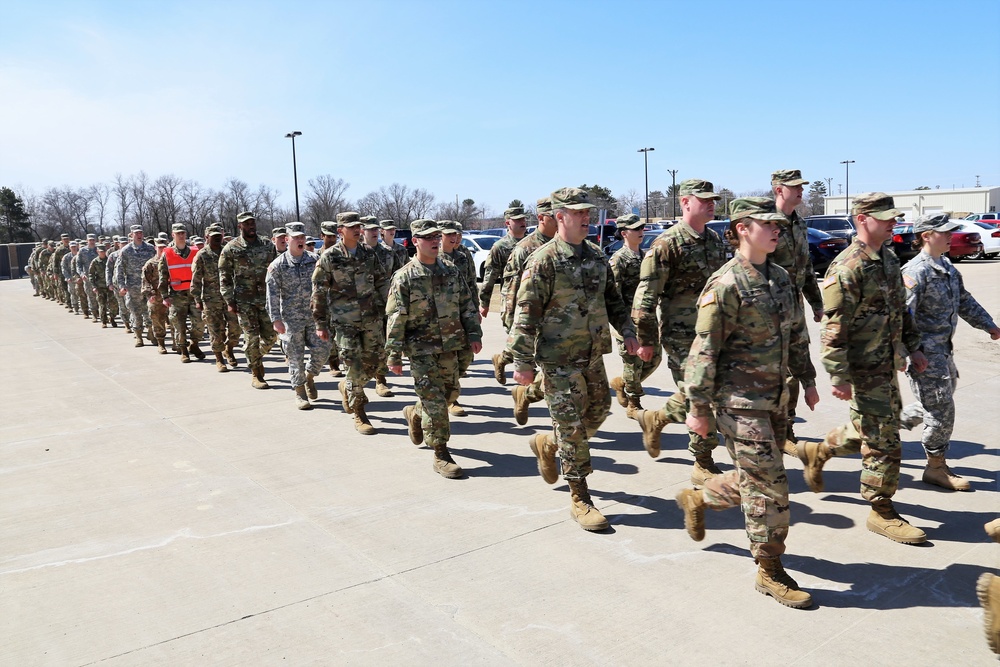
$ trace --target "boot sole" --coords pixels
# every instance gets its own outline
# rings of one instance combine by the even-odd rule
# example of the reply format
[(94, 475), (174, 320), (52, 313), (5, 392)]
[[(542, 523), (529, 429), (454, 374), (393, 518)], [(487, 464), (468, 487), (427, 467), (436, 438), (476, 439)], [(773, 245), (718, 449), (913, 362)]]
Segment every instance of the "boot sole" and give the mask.
[(579, 526), (586, 531), (591, 532), (596, 532), (606, 530), (610, 524), (606, 519), (602, 524), (587, 525), (581, 524), (575, 514), (570, 509), (570, 515)]
[(812, 606), (812, 602), (811, 598), (803, 601), (792, 601), (781, 598), (775, 595), (774, 592), (761, 585), (755, 583), (755, 589), (762, 594), (772, 597), (774, 600), (783, 605), (791, 608), (802, 609)]
[(460, 468), (455, 471), (448, 471), (440, 470), (432, 465), (432, 467), (436, 473), (447, 479), (460, 479), (463, 475), (465, 471)]
[(927, 539), (925, 535), (921, 537), (907, 538), (893, 535), (867, 522), (866, 526), (869, 531), (898, 543), (907, 544), (920, 544), (926, 542)]
[(958, 487), (952, 485), (948, 485), (934, 481), (931, 481), (923, 477), (921, 479), (922, 483), (949, 491), (964, 492), (971, 491), (971, 486), (967, 482), (965, 485)]

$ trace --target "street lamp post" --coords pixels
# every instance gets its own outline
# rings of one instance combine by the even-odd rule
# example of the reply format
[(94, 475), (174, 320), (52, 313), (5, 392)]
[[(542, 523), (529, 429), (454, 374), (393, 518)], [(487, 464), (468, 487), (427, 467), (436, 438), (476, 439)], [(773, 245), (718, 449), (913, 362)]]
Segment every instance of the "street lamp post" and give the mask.
[(648, 169), (648, 152), (655, 150), (654, 148), (650, 147), (646, 148), (641, 148), (636, 151), (644, 153), (645, 175), (645, 202), (646, 222), (648, 225), (650, 216), (649, 207)]
[(845, 165), (845, 207), (848, 216), (851, 210), (849, 203), (849, 165), (856, 162), (853, 160), (847, 160), (839, 162)]
[(297, 168), (295, 146), (295, 137), (303, 135), (301, 131), (294, 131), (285, 135), (285, 138), (290, 138), (292, 141), (293, 165), (293, 173), (295, 194), (296, 210), (296, 222), (301, 220), (299, 205), (299, 199), (297, 181)]
[(678, 170), (674, 169), (672, 170), (668, 170), (672, 177), (671, 197), (672, 209), (672, 219), (676, 220), (677, 216), (676, 205), (677, 196), (676, 187), (676, 175)]

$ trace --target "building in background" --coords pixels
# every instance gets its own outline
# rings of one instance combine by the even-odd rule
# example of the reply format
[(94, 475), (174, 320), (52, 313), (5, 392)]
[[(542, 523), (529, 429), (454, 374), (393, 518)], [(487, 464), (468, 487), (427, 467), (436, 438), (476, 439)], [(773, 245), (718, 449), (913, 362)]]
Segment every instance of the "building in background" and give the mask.
[[(996, 187), (980, 187), (953, 189), (936, 189), (887, 192), (894, 200), (895, 208), (905, 212), (907, 220), (913, 220), (919, 215), (944, 211), (952, 212), (952, 217), (960, 218), (973, 213), (997, 212), (1000, 208), (1000, 186)], [(848, 212), (844, 194), (824, 197), (826, 215), (844, 214)], [(862, 193), (851, 193), (852, 201), (854, 195)]]

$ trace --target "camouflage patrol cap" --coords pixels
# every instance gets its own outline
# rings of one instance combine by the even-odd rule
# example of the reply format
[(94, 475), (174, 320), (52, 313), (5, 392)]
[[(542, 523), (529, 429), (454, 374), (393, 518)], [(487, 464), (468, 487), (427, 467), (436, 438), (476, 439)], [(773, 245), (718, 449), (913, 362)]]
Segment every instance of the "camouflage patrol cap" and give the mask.
[(380, 224), (376, 216), (363, 216), (361, 220), (363, 224), (363, 229), (367, 230), (376, 229), (380, 229)]
[(772, 173), (771, 178), (771, 182), (772, 186), (780, 185), (793, 186), (803, 185), (809, 182), (801, 177), (801, 170), (795, 170), (778, 170)]
[(92, 240), (97, 240), (97, 235), (92, 233), (87, 233), (86, 238), (88, 241), (94, 239)]
[(715, 193), (713, 183), (700, 179), (688, 179), (681, 182), (679, 186), (679, 192), (680, 196), (694, 196), (700, 199), (709, 199), (718, 200), (722, 197)]
[(107, 248), (106, 249), (106, 245), (102, 243), (98, 243), (95, 248), (100, 252), (105, 252)]
[(586, 210), (596, 207), (591, 201), (589, 193), (580, 188), (570, 187), (564, 187), (552, 193), (550, 196), (552, 203), (552, 209)]
[(157, 234), (156, 238), (167, 240), (168, 236), (166, 232), (161, 231)]
[(517, 219), (522, 219), (526, 218), (523, 207), (511, 207), (505, 210), (504, 215), (504, 220)]
[(462, 226), (459, 222), (451, 220), (441, 220), (437, 222), (437, 226), (442, 234), (455, 234), (462, 231)]
[(130, 228), (130, 234), (134, 233), (139, 232), (141, 233), (143, 230), (141, 225), (132, 225)]
[(387, 219), (380, 221), (379, 225), (381, 229), (386, 230), (395, 230), (396, 228), (395, 221)]
[(287, 234), (291, 237), (305, 236), (304, 224), (300, 222), (291, 222), (286, 225)]
[(70, 241), (69, 246), (72, 247), (79, 247), (80, 243), (78, 240), (74, 239)]
[(436, 221), (428, 219), (419, 219), (411, 222), (410, 229), (413, 237), (424, 237), (433, 235), (441, 232)]
[(551, 215), (552, 207), (552, 202), (551, 197), (544, 197), (536, 200), (536, 211), (537, 215)]
[(205, 231), (206, 237), (214, 236), (219, 235), (224, 235), (224, 228), (219, 224), (215, 223), (208, 226)]
[(913, 233), (917, 234), (930, 231), (942, 232), (948, 232), (961, 228), (961, 222), (950, 220), (951, 212), (938, 212), (933, 214), (926, 214), (922, 215), (915, 220), (913, 224)]
[(256, 221), (255, 214), (250, 211), (242, 211), (237, 216), (237, 223), (241, 223), (250, 220)]
[(774, 200), (766, 197), (746, 197), (732, 200), (729, 205), (730, 220), (734, 222), (744, 218), (749, 218), (764, 221), (788, 221), (782, 213), (776, 211)]
[(57, 244), (56, 243), (54, 240), (49, 240), (48, 243), (49, 246), (53, 246)]
[(321, 234), (326, 235), (337, 235), (337, 223), (333, 221), (324, 221), (320, 223)]
[(272, 238), (283, 235), (287, 234), (286, 228), (282, 226), (272, 228), (271, 234)]
[(154, 242), (156, 247), (165, 247), (169, 244), (168, 243), (166, 239), (159, 238), (156, 238)]
[(643, 227), (645, 223), (641, 219), (638, 215), (632, 214), (626, 214), (628, 215), (619, 216), (615, 222), (618, 229), (637, 229)]
[(171, 233), (187, 233), (187, 229), (183, 223), (174, 223), (171, 227)]
[(67, 233), (63, 233), (61, 234), (60, 235), (60, 239), (69, 239), (70, 237), (71, 236)]
[(360, 216), (357, 212), (350, 211), (346, 212), (337, 213), (336, 220), (338, 226), (351, 227), (363, 224), (361, 221)]
[(866, 215), (882, 221), (886, 221), (900, 217), (905, 214), (894, 207), (894, 201), (892, 197), (882, 192), (863, 193), (854, 198), (852, 209), (852, 214), (857, 215)]

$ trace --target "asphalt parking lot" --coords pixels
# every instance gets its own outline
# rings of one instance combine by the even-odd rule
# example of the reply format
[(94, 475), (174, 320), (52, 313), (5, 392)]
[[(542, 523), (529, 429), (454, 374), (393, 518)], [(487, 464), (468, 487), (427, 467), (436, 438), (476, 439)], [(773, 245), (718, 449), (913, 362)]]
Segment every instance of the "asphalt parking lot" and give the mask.
[[(617, 405), (593, 443), (593, 498), (612, 523), (605, 533), (586, 534), (569, 518), (567, 486), (542, 482), (527, 444), (529, 435), (550, 427), (547, 410), (536, 403), (524, 428), (513, 423), (510, 390), (494, 382), (489, 357), (505, 338), (495, 312), (484, 322), (485, 346), (462, 385), (468, 417), (452, 419), (452, 452), (468, 476), (448, 481), (431, 471), (431, 451), (409, 443), (401, 409), (414, 401), (410, 377), (391, 379), (397, 397), (371, 400), (368, 409), (379, 436), (361, 437), (340, 409), (335, 380), (323, 373), (317, 410), (298, 412), (277, 354), (267, 359), (269, 391), (253, 391), (246, 368), (220, 375), (207, 360), (186, 365), (147, 346), (137, 350), (122, 329), (104, 329), (32, 294), (28, 280), (0, 282), (0, 359), (2, 363), (0, 452), (0, 665), (310, 664), (849, 665), (878, 663), (996, 665), (984, 639), (974, 583), (981, 572), (1000, 570), (1000, 546), (988, 541), (981, 526), (1000, 514), (997, 437), (1000, 414), (1000, 343), (961, 323), (954, 343), (961, 376), (950, 464), (973, 484), (971, 493), (948, 493), (923, 484), (919, 433), (905, 431), (899, 511), (930, 536), (922, 547), (896, 544), (865, 530), (867, 506), (858, 493), (860, 457), (837, 458), (827, 465), (825, 493), (808, 492), (797, 460), (789, 463), (792, 523), (784, 565), (816, 602), (811, 610), (790, 610), (757, 593), (740, 511), (707, 514), (707, 539), (692, 543), (672, 497), (688, 482), (691, 459), (680, 427), (665, 428), (662, 455), (655, 461), (644, 452), (637, 426)], [(966, 286), (995, 317), (1000, 319), (1000, 260), (961, 263)], [(831, 397), (828, 378), (820, 371), (821, 404), (796, 429), (813, 440), (847, 419), (847, 405)], [(665, 364), (653, 375), (645, 404), (656, 405), (675, 389)], [(606, 356), (610, 377), (622, 368), (616, 355)], [(810, 323), (814, 362), (818, 364), (817, 326)], [(723, 469), (731, 465), (723, 446), (715, 454)], [(905, 402), (912, 396), (901, 375)]]

